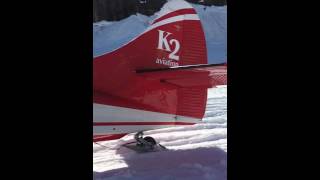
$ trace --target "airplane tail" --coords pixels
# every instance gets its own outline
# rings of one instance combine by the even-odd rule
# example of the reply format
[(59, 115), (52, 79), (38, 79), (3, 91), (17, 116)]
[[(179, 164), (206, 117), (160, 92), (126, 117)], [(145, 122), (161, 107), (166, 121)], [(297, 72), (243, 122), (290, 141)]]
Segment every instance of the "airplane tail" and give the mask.
[[(115, 61), (126, 61), (131, 68), (136, 69), (145, 69), (167, 67), (188, 65), (201, 64), (207, 64), (207, 52), (204, 33), (198, 15), (191, 5), (183, 1), (170, 1), (164, 5), (164, 6), (158, 14), (158, 16), (148, 28), (141, 34), (139, 36), (120, 48), (113, 51), (107, 54), (95, 57), (95, 61), (100, 61), (100, 59), (112, 59)], [(104, 67), (99, 65), (101, 69), (105, 69)]]
[[(142, 110), (144, 112), (151, 112), (158, 113), (143, 121), (157, 122), (168, 123), (172, 125), (187, 123), (195, 123), (203, 118), (205, 110), (207, 98), (207, 88), (226, 83), (226, 65), (217, 66), (203, 67), (207, 62), (207, 53), (205, 37), (199, 17), (193, 7), (184, 1), (174, 0), (165, 4), (152, 24), (140, 35), (125, 45), (111, 52), (94, 58), (93, 67), (94, 104), (102, 104), (110, 106)], [(94, 114), (94, 119), (100, 120), (104, 118)], [(126, 117), (126, 121), (132, 122), (129, 117)], [(224, 77), (219, 79), (213, 77)], [(126, 109), (125, 113), (129, 113)]]

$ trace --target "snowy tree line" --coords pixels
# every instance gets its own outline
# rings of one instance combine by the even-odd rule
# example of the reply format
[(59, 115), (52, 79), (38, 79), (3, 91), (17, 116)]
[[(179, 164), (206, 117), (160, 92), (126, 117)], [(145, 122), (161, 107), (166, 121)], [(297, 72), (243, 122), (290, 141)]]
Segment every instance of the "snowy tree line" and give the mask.
[[(146, 15), (152, 15), (156, 12), (160, 10), (163, 5), (163, 4), (167, 2), (167, 0), (93, 0), (93, 22), (102, 21), (100, 20), (115, 21), (120, 20), (125, 18), (133, 14), (140, 13)], [(213, 5), (217, 6), (221, 6), (226, 5), (226, 0), (185, 0), (192, 3), (205, 5), (209, 6)]]

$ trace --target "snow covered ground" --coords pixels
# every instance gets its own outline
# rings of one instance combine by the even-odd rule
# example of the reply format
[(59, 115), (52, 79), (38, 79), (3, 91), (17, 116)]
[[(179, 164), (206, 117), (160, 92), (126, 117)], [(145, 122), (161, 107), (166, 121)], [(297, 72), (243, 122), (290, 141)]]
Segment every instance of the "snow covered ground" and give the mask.
[[(132, 15), (127, 18), (120, 21), (110, 22), (104, 21), (98, 22), (93, 24), (93, 49), (94, 57), (111, 51), (122, 46), (127, 43), (146, 30), (157, 16), (157, 12), (155, 15), (149, 17), (141, 14)], [(191, 4), (197, 12), (202, 23), (204, 29), (208, 53), (208, 58), (209, 64), (226, 62), (227, 56), (227, 6), (219, 7), (214, 6), (208, 7), (201, 5)]]
[(170, 151), (166, 151), (138, 154), (120, 145), (133, 139), (133, 134), (126, 136), (119, 140), (101, 142), (105, 147), (93, 144), (93, 163), (94, 179), (99, 180), (163, 180), (226, 180), (227, 178), (227, 86), (223, 86), (208, 90), (208, 97), (206, 113), (205, 117), (201, 123), (196, 125), (170, 128), (148, 131), (145, 134), (153, 137), (163, 145), (167, 147)]

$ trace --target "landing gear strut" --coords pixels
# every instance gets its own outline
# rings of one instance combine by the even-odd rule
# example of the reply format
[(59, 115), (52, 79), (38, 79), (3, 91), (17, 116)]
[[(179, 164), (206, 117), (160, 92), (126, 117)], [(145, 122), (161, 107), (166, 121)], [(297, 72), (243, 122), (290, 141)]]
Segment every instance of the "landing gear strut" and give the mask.
[(157, 143), (156, 143), (155, 139), (149, 136), (143, 138), (143, 132), (141, 132), (143, 131), (139, 132), (136, 134), (135, 135), (135, 139), (137, 142), (137, 146), (143, 147), (151, 150), (155, 148), (153, 147), (155, 147)]
[[(125, 144), (124, 146), (133, 150), (140, 153), (145, 152), (151, 152), (155, 151), (166, 150), (166, 148), (155, 141), (155, 139), (149, 136), (143, 137), (143, 131), (136, 133), (134, 137), (136, 141), (137, 142), (133, 142)], [(135, 143), (133, 146), (132, 143)]]

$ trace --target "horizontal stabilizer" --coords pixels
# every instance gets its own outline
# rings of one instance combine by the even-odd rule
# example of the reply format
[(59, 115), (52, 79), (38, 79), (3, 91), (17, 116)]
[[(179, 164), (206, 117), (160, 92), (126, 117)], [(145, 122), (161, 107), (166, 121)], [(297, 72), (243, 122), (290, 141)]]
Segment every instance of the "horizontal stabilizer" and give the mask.
[(175, 85), (179, 87), (208, 87), (208, 88), (217, 86), (218, 85), (227, 85), (227, 64), (206, 64), (204, 65), (200, 65), (180, 66), (167, 68), (155, 69), (149, 69), (137, 70), (136, 73), (144, 77), (149, 79), (158, 80), (164, 83), (167, 83)]

